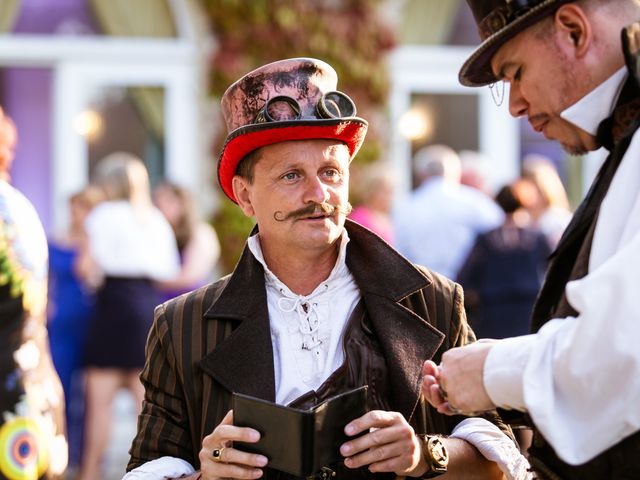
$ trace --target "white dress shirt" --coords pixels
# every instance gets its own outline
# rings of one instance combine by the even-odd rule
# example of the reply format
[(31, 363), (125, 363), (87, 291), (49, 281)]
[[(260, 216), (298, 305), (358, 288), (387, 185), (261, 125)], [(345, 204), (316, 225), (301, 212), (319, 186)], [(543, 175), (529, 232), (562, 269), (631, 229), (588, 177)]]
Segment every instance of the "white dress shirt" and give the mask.
[[(570, 464), (583, 464), (640, 429), (640, 349), (637, 344), (640, 328), (640, 205), (640, 133), (636, 133), (615, 175), (600, 208), (590, 253), (588, 274), (584, 278), (567, 283), (566, 296), (578, 314), (576, 318), (551, 319), (537, 334), (502, 340), (491, 349), (485, 363), (484, 380), (487, 392), (496, 405), (528, 411), (537, 427), (553, 447), (560, 458)], [(617, 73), (565, 112), (563, 116), (593, 134), (599, 121), (609, 116), (626, 76), (623, 71)]]

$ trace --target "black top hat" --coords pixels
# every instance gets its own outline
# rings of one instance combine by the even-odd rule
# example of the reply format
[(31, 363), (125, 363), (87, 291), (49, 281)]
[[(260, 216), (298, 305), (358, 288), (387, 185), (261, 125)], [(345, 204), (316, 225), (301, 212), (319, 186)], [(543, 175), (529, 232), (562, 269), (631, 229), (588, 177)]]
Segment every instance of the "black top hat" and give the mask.
[(482, 42), (462, 67), (459, 73), (459, 82), (466, 86), (481, 86), (493, 83), (497, 80), (491, 69), (490, 60), (496, 52), (505, 42), (546, 16), (551, 14), (564, 3), (569, 3), (576, 0), (466, 0), (474, 15)]

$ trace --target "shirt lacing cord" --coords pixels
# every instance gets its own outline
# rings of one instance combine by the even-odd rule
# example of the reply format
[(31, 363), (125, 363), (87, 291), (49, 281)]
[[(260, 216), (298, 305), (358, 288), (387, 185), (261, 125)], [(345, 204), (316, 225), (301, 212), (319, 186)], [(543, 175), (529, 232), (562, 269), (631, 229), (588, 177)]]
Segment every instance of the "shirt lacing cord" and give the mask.
[[(313, 301), (314, 295), (307, 297), (301, 296), (297, 296), (293, 298), (285, 296), (280, 297), (277, 303), (278, 307), (282, 312), (287, 313), (295, 312), (298, 316), (298, 329), (302, 336), (302, 349), (315, 352), (317, 358), (320, 354), (319, 347), (323, 344), (323, 340), (319, 334), (320, 325), (319, 314), (317, 309), (318, 303)], [(280, 289), (281, 294), (286, 295), (285, 289)], [(324, 291), (328, 290), (328, 285), (325, 285)], [(324, 293), (323, 291), (318, 293)]]

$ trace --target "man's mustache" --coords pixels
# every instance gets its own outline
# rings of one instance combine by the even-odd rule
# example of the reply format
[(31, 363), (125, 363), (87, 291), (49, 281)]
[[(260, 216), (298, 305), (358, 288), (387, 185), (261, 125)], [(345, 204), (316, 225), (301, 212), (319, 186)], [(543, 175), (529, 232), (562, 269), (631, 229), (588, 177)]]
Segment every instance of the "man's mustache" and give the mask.
[(335, 206), (328, 203), (319, 203), (313, 202), (308, 204), (304, 207), (286, 214), (280, 211), (276, 211), (273, 216), (275, 220), (280, 222), (302, 218), (306, 218), (319, 215), (327, 216), (333, 216), (339, 214), (348, 215), (352, 210), (352, 205), (348, 202), (344, 205), (337, 205)]

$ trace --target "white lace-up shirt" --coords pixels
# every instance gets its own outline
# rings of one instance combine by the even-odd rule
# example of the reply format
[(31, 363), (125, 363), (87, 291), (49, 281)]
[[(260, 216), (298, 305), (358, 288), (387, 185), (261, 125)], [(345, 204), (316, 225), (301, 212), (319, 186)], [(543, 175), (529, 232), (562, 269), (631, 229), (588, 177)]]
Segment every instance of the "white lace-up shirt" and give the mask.
[(328, 278), (324, 281), (310, 294), (306, 296), (295, 294), (270, 271), (263, 257), (258, 234), (248, 238), (248, 247), (254, 256), (264, 267), (271, 336), (274, 353), (274, 370), (276, 386), (276, 402), (285, 405), (311, 390), (316, 390), (344, 361), (342, 342), (345, 326), (361, 296), (354, 279), (345, 263), (346, 247), (349, 240), (347, 232), (343, 230), (337, 261)]

